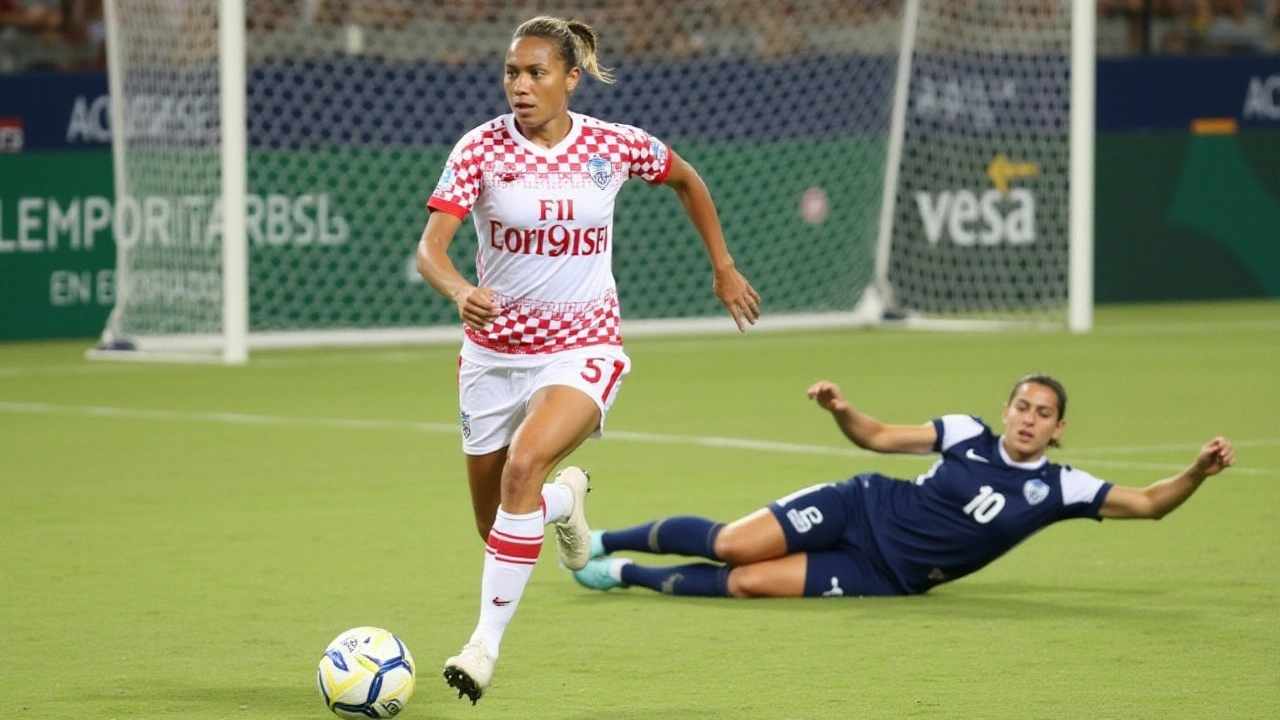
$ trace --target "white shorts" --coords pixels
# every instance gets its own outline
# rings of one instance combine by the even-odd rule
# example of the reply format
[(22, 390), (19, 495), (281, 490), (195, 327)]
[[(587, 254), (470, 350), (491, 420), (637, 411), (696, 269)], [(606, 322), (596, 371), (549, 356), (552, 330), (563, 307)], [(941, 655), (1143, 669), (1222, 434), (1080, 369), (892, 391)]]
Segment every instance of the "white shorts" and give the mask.
[(529, 400), (539, 389), (554, 385), (564, 385), (578, 389), (590, 397), (600, 409), (601, 421), (591, 437), (597, 438), (602, 435), (605, 417), (619, 391), (623, 377), (630, 372), (631, 361), (621, 347), (602, 345), (556, 353), (545, 364), (528, 367), (508, 367), (480, 365), (463, 359), (459, 362), (458, 383), (461, 426), (464, 452), (469, 455), (483, 455), (499, 450), (509, 445), (516, 430), (525, 417)]

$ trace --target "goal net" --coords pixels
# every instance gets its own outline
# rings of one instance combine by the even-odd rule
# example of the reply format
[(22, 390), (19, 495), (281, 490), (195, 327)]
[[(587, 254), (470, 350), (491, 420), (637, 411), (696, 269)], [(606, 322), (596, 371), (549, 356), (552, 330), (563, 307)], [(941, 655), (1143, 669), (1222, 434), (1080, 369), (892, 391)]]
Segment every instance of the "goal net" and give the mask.
[[(587, 20), (601, 33), (600, 59), (619, 79), (609, 87), (584, 78), (571, 102), (574, 111), (645, 128), (693, 163), (710, 187), (737, 264), (764, 297), (764, 329), (926, 317), (1029, 322), (1064, 327), (1070, 298), (1071, 12), (1064, 4), (1020, 0), (913, 0), (565, 1), (547, 0), (537, 12)], [(521, 0), (108, 0), (116, 174), (117, 301), (104, 334), (104, 350), (206, 354), (243, 360), (245, 347), (411, 341), (460, 338), (456, 309), (419, 278), (412, 262), (430, 194), (451, 146), (469, 129), (506, 111), (500, 65), (511, 31), (532, 13)], [(614, 261), (626, 333), (734, 330), (711, 288), (711, 274), (701, 243), (672, 192), (635, 182), (626, 185), (616, 207)], [(459, 270), (474, 279), (475, 232), (468, 220), (449, 249)]]

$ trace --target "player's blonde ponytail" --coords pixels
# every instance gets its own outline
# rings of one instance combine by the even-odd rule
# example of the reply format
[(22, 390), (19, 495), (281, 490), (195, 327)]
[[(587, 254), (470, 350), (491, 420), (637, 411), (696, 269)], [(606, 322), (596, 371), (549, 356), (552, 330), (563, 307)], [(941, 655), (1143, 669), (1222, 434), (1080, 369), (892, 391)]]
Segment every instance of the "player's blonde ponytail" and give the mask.
[(523, 23), (513, 32), (513, 39), (525, 37), (539, 37), (550, 41), (555, 44), (563, 61), (568, 69), (580, 68), (603, 83), (612, 84), (615, 80), (610, 70), (599, 65), (597, 54), (598, 40), (598, 33), (591, 25), (578, 20), (568, 20), (547, 16), (538, 16)]
[(577, 20), (569, 20), (566, 27), (577, 38), (580, 51), (578, 65), (585, 71), (603, 83), (612, 84), (615, 80), (610, 70), (599, 65), (597, 53), (598, 43), (598, 33), (592, 26)]

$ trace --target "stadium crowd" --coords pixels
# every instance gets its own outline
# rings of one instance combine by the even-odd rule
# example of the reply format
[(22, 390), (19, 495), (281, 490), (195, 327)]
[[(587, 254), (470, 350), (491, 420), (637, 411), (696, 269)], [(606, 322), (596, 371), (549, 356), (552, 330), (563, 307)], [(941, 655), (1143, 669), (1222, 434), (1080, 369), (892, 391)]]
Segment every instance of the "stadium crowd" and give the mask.
[(105, 68), (105, 30), (103, 0), (0, 0), (0, 73), (25, 71), (99, 69)]
[[(670, 60), (709, 57), (778, 59), (800, 54), (867, 54), (893, 51), (897, 41), (897, 27), (905, 0), (607, 0), (549, 3), (532, 0), (246, 0), (251, 61), (347, 54), (375, 54), (391, 60), (461, 62), (498, 59), (511, 28), (522, 19), (550, 10), (581, 16), (608, 36), (622, 39), (618, 45), (628, 58)], [(1280, 53), (1280, 0), (1098, 0), (1098, 55)], [(0, 0), (0, 72), (101, 69), (105, 66), (104, 0)], [(954, 0), (948, 11), (999, 31), (993, 37), (1030, 39), (1051, 27), (1062, 27), (1057, 17), (1069, 11), (1069, 0)], [(180, 50), (195, 61), (213, 53), (216, 0), (118, 0), (130, 6), (153, 4), (161, 20), (190, 28), (192, 41)], [(938, 27), (940, 38), (951, 34)]]
[(1118, 55), (1147, 53), (1170, 54), (1251, 54), (1280, 52), (1280, 0), (1098, 0), (1098, 46), (1100, 55)]

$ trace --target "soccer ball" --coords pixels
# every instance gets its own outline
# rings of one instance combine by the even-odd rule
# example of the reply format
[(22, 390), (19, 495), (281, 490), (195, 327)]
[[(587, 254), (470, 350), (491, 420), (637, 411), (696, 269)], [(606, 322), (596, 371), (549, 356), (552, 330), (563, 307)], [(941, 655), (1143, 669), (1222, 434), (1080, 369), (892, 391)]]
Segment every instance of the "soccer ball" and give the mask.
[(414, 662), (406, 645), (392, 633), (380, 628), (363, 626), (344, 631), (328, 645), (319, 663), (317, 680), (320, 692), (328, 708), (342, 718), (389, 718), (399, 713), (411, 697), (415, 682)]

